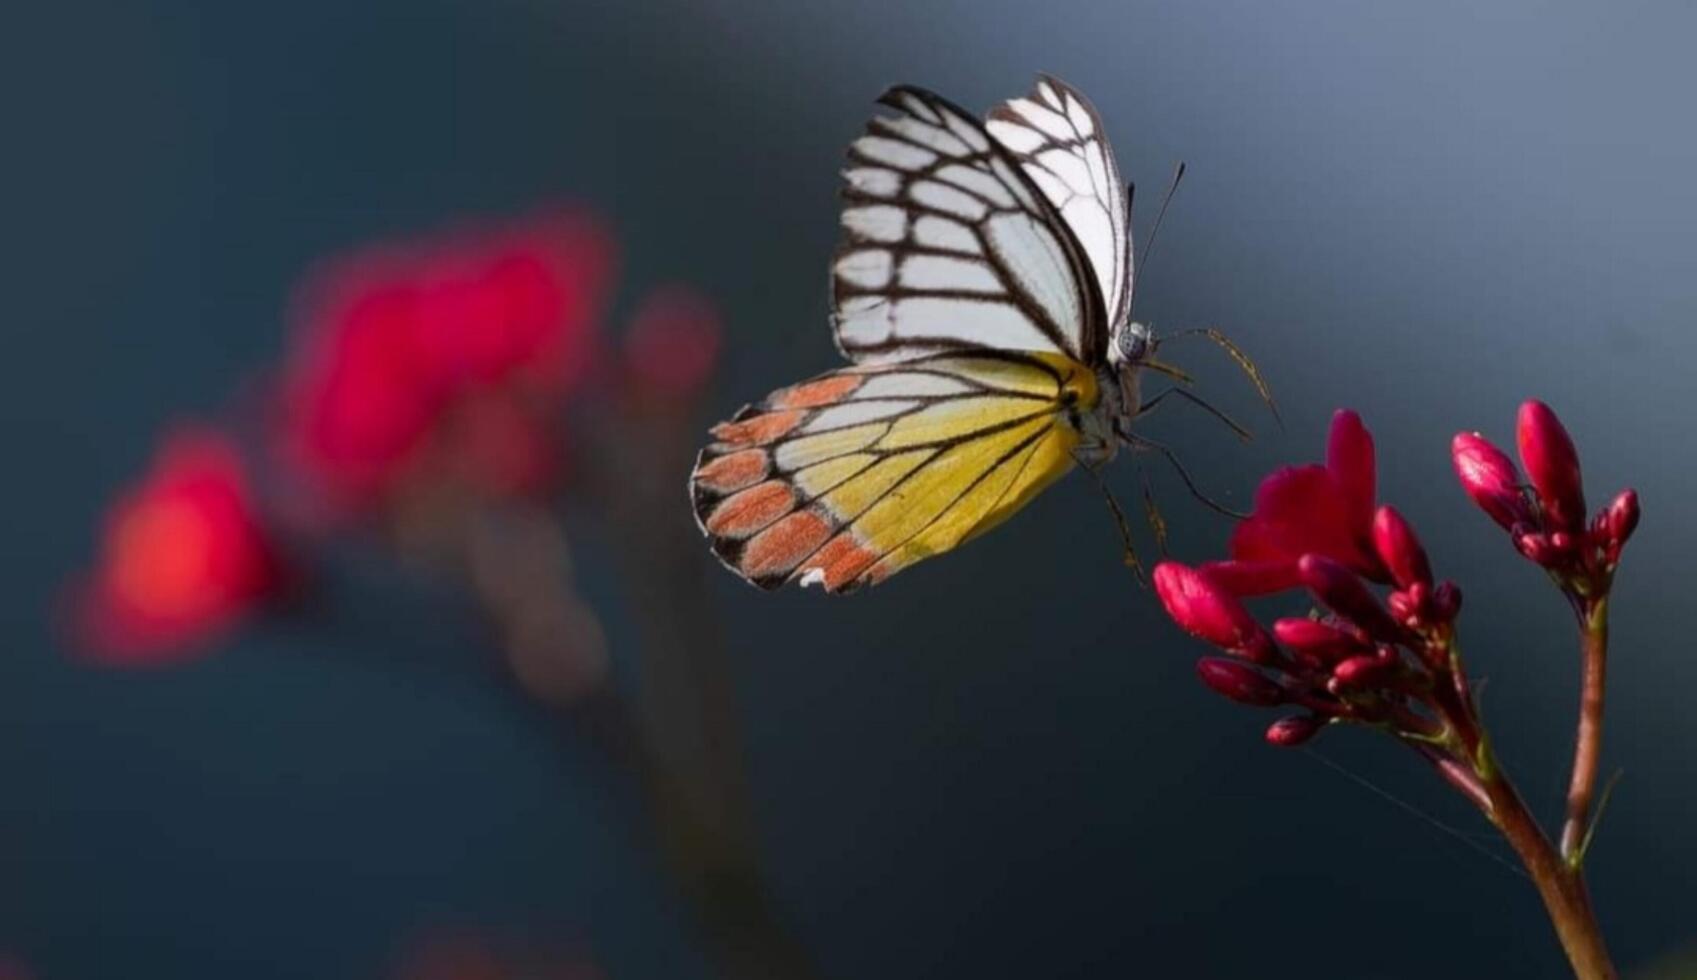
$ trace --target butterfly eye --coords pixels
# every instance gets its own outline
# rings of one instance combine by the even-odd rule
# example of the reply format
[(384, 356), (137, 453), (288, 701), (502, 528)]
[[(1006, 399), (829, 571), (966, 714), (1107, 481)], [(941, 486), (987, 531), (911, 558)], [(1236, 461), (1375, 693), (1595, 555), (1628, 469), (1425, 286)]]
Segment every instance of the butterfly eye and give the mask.
[(1130, 323), (1116, 335), (1116, 345), (1120, 360), (1125, 363), (1136, 363), (1147, 357), (1149, 346), (1149, 335), (1146, 327), (1138, 323)]

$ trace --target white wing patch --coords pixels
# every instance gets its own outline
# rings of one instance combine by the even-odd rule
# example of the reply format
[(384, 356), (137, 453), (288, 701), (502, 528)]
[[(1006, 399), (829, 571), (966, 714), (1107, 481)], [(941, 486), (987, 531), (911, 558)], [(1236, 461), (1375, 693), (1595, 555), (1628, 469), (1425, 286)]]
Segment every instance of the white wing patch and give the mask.
[[(881, 101), (897, 114), (872, 119), (865, 134), (851, 145), (844, 181), (843, 238), (833, 265), (834, 324), (839, 348), (856, 363), (888, 363), (956, 349), (1003, 349), (1059, 353), (1092, 366), (1103, 359), (1108, 321), (1088, 277), (1090, 260), (1048, 192), (1035, 186), (1022, 160), (991, 139), (979, 122), (941, 98), (916, 88), (893, 88)], [(1071, 176), (1089, 182), (1088, 164), (1079, 162)]]
[(884, 198), (892, 197), (899, 193), (902, 183), (901, 175), (897, 172), (888, 169), (872, 167), (851, 168), (843, 174), (851, 187), (870, 196)]
[(1088, 259), (1101, 293), (1109, 324), (1119, 324), (1127, 314), (1133, 276), (1126, 191), (1096, 113), (1084, 96), (1061, 81), (1043, 75), (1029, 96), (1010, 100), (992, 112), (985, 126), (991, 136), (1018, 161), (1025, 173), (1061, 215)]
[(878, 242), (899, 242), (907, 235), (907, 211), (899, 207), (887, 205), (846, 209), (842, 215), (842, 224), (850, 231), (863, 238)]
[(982, 254), (982, 245), (978, 236), (968, 225), (950, 219), (932, 215), (922, 215), (914, 222), (913, 233), (914, 241), (921, 246), (941, 250), (959, 252), (975, 255)]
[(1001, 282), (984, 263), (971, 259), (921, 254), (908, 257), (902, 266), (899, 284), (909, 290), (942, 292), (952, 290), (999, 295), (1004, 291)]
[(837, 276), (857, 286), (874, 289), (888, 286), (891, 277), (892, 257), (890, 251), (879, 249), (866, 249), (847, 253), (838, 258), (834, 267)]

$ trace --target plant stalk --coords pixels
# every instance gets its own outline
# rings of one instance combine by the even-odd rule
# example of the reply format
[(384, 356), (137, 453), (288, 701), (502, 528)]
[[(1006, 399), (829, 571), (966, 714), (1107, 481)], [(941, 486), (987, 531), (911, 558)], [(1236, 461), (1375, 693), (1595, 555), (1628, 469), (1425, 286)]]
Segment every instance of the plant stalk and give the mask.
[(1582, 863), (1590, 827), (1593, 802), (1596, 795), (1602, 732), (1608, 636), (1608, 599), (1606, 595), (1589, 600), (1585, 605), (1581, 622), (1582, 684), (1574, 757), (1567, 800), (1566, 816), (1560, 839), (1561, 857), (1575, 869)]
[(1482, 750), (1488, 774), (1482, 781), (1491, 806), (1486, 815), (1513, 847), (1531, 877), (1547, 909), (1548, 915), (1578, 980), (1616, 980), (1618, 974), (1610, 960), (1590, 900), (1581, 865), (1566, 860), (1547, 837), (1508, 778), (1487, 742)]

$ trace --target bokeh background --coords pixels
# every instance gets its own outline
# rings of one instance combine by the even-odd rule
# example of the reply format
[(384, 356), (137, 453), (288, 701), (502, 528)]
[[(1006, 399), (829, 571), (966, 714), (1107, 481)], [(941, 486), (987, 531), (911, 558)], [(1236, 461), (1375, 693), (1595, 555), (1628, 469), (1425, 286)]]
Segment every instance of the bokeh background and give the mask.
[[(1205, 345), (1171, 353), (1261, 436), (1246, 447), (1201, 414), (1166, 408), (1150, 429), (1180, 446), (1202, 485), (1240, 504), (1272, 464), (1317, 458), (1331, 409), (1355, 406), (1379, 438), (1381, 490), (1420, 526), (1440, 571), (1466, 588), (1462, 630), (1503, 755), (1541, 814), (1558, 812), (1576, 695), (1576, 658), (1561, 601), (1462, 497), (1449, 471), (1449, 435), (1474, 427), (1506, 440), (1520, 399), (1544, 397), (1575, 433), (1595, 496), (1636, 485), (1647, 512), (1619, 582), (1606, 764), (1625, 770), (1591, 856), (1593, 891), (1614, 952), (1627, 970), (1662, 969), (1697, 942), (1697, 714), (1690, 599), (1697, 542), (1689, 410), (1697, 345), (1697, 137), (1690, 121), (1697, 14), (1687, 4), (963, 2), (305, 3), (266, 6), (180, 3), (38, 5), (5, 18), (7, 356), (0, 425), (8, 463), (0, 595), (0, 948), (20, 977), (489, 977), (552, 969), (560, 976), (707, 977), (736, 962), (667, 833), (639, 777), (566, 707), (527, 697), (500, 668), (483, 614), (448, 575), (398, 564), (380, 535), (353, 535), (313, 558), (304, 597), (220, 635), (183, 663), (141, 670), (88, 658), (63, 626), (66, 591), (98, 551), (102, 517), (176, 420), (247, 414), (250, 387), (289, 351), (288, 313), (303, 277), (328, 257), (565, 203), (612, 228), (622, 257), (608, 317), (615, 335), (654, 283), (685, 282), (713, 302), (722, 335), (714, 380), (662, 440), (609, 384), (576, 403), (578, 442), (595, 446), (608, 482), (651, 475), (663, 504), (635, 521), (567, 479), (552, 511), (569, 538), (575, 588), (603, 628), (614, 688), (644, 703), (645, 649), (702, 645), (687, 691), (723, 688), (714, 748), (760, 885), (747, 942), (786, 943), (816, 976), (1560, 976), (1564, 966), (1529, 883), (1496, 860), (1488, 829), (1407, 753), (1357, 731), (1330, 731), (1308, 751), (1263, 746), (1258, 720), (1195, 683), (1196, 653), (1119, 564), (1118, 538), (1091, 482), (1072, 476), (995, 534), (852, 599), (755, 592), (719, 570), (695, 539), (682, 490), (697, 433), (744, 401), (835, 363), (824, 309), (839, 157), (888, 83), (912, 80), (982, 110), (1050, 70), (1093, 96), (1145, 206), (1181, 157), (1190, 164), (1138, 302), (1159, 328), (1218, 324), (1254, 354), (1280, 400), (1286, 426), (1272, 425), (1230, 363)], [(1152, 468), (1180, 558), (1217, 556), (1229, 528)], [(1135, 499), (1136, 464), (1122, 461), (1114, 485)]]

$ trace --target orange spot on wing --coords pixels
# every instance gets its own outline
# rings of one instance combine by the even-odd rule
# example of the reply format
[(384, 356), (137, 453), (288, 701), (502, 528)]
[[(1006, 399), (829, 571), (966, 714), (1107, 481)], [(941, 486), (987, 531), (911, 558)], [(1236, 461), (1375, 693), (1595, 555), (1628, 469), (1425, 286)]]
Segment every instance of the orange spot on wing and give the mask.
[(877, 558), (877, 554), (864, 546), (853, 532), (845, 530), (829, 541), (807, 562), (805, 571), (820, 570), (824, 576), (821, 584), (829, 591), (837, 591), (854, 578)]
[(722, 442), (739, 448), (767, 444), (787, 433), (799, 423), (804, 413), (798, 410), (790, 410), (760, 415), (740, 421), (720, 423), (711, 430), (711, 434)]
[(721, 502), (706, 520), (707, 530), (716, 536), (738, 538), (746, 537), (766, 527), (791, 510), (795, 503), (794, 491), (788, 483), (780, 480), (771, 480), (741, 491)]
[(696, 483), (716, 493), (727, 493), (753, 485), (765, 477), (769, 469), (768, 453), (761, 449), (747, 449), (709, 460), (700, 465), (694, 476)]
[(762, 531), (749, 541), (742, 553), (740, 571), (750, 579), (786, 573), (815, 551), (831, 535), (834, 524), (813, 510), (802, 510), (789, 515)]
[(836, 403), (861, 385), (864, 378), (857, 375), (841, 374), (794, 386), (776, 394), (772, 400), (774, 406), (785, 409), (812, 408)]

